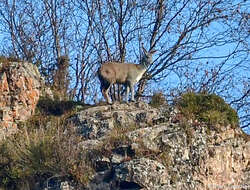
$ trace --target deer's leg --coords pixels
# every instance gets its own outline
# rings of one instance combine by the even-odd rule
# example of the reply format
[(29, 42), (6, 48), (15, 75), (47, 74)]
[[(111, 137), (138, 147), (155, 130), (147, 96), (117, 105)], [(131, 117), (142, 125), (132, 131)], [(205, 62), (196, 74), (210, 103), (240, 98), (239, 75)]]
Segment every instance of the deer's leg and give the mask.
[(111, 84), (108, 85), (103, 87), (102, 89), (102, 93), (106, 101), (110, 104), (112, 104), (111, 99), (108, 94), (110, 87), (111, 86), (113, 85)]
[(126, 101), (128, 104), (129, 100), (129, 95), (130, 87), (127, 83), (126, 88)]
[(108, 91), (109, 93), (109, 97), (110, 97), (112, 102), (114, 102), (116, 99), (116, 93), (115, 84), (111, 85), (110, 86), (110, 87)]
[(122, 85), (118, 84), (118, 101), (121, 102), (121, 86)]
[(131, 97), (131, 101), (135, 102), (133, 101), (135, 101), (134, 96), (134, 85), (135, 84), (131, 83), (130, 83), (129, 87), (130, 85)]

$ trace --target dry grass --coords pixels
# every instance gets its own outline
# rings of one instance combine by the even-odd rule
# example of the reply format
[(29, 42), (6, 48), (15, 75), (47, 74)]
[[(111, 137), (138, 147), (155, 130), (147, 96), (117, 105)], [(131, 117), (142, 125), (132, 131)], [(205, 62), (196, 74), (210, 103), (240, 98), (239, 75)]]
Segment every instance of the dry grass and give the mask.
[(70, 124), (65, 123), (63, 118), (57, 117), (44, 118), (48, 121), (45, 123), (41, 122), (41, 118), (32, 119), (23, 125), (19, 133), (10, 137), (1, 143), (0, 150), (0, 166), (1, 170), (0, 177), (0, 183), (7, 189), (17, 189), (21, 182), (26, 181), (31, 187), (36, 180), (44, 178), (44, 180), (50, 177), (58, 175), (61, 176), (66, 176), (73, 179), (82, 185), (87, 184), (94, 172), (91, 166), (90, 162), (87, 157), (87, 153), (80, 145), (82, 138), (76, 134), (75, 127)]

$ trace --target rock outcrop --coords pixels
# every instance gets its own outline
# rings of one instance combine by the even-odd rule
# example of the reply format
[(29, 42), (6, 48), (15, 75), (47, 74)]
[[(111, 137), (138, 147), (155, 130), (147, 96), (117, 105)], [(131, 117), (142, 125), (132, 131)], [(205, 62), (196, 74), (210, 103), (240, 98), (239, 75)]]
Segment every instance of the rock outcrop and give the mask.
[(95, 166), (97, 173), (89, 185), (89, 189), (148, 189), (152, 190), (157, 189), (198, 189), (245, 189), (250, 188), (250, 145), (249, 136), (243, 134), (240, 128), (234, 128), (230, 126), (209, 126), (204, 123), (186, 121), (182, 121), (177, 111), (165, 106), (158, 108), (153, 108), (145, 103), (133, 103), (129, 104), (117, 104), (90, 108), (77, 113), (68, 120), (76, 125), (79, 131), (85, 138), (83, 146), (86, 151), (95, 150), (99, 150), (99, 154), (94, 154), (91, 159)]
[[(64, 124), (77, 130), (77, 137), (82, 136), (83, 140), (76, 144), (83, 149), (83, 155), (88, 158), (86, 164), (90, 164), (94, 174), (86, 177), (90, 179), (84, 189), (93, 190), (123, 190), (127, 189), (156, 190), (177, 190), (226, 189), (245, 190), (250, 188), (250, 145), (249, 136), (243, 133), (239, 127), (206, 124), (202, 122), (187, 120), (174, 108), (167, 105), (162, 105), (157, 108), (153, 108), (149, 104), (142, 102), (107, 105), (82, 107), (83, 111), (75, 111), (73, 115), (64, 116)], [(19, 121), (24, 121), (30, 117), (35, 110), (43, 85), (38, 70), (34, 65), (27, 63), (10, 63), (6, 66), (0, 63), (0, 131), (6, 135), (15, 130)], [(60, 174), (50, 177), (45, 181), (38, 179), (39, 188), (33, 189), (78, 189), (75, 181), (66, 174)], [(45, 128), (50, 128), (48, 121)], [(63, 131), (67, 134), (67, 130)]]
[(6, 135), (15, 131), (18, 121), (24, 121), (30, 117), (34, 111), (40, 95), (41, 83), (40, 73), (38, 71), (37, 67), (30, 63), (24, 62), (11, 62), (7, 63), (0, 63), (0, 133)]

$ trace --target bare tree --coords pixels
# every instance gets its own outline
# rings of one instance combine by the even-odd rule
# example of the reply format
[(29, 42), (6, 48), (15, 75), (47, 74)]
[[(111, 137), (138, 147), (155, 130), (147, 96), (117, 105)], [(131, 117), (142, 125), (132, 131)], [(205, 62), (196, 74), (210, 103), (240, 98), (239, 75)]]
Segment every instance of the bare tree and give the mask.
[(247, 2), (243, 0), (212, 0), (208, 1), (200, 0), (167, 1), (163, 0), (83, 0), (29, 0), (17, 1), (1, 0), (0, 5), (0, 14), (1, 24), (0, 28), (4, 33), (8, 42), (8, 50), (17, 57), (40, 64), (39, 68), (47, 78), (48, 82), (53, 83), (53, 79), (51, 74), (56, 67), (58, 58), (65, 55), (69, 57), (70, 91), (71, 98), (78, 101), (91, 102), (101, 96), (95, 73), (100, 65), (107, 61), (130, 62), (137, 63), (141, 56), (141, 43), (148, 50), (157, 49), (153, 64), (148, 68), (147, 73), (141, 80), (137, 87), (137, 97), (149, 96), (153, 90), (162, 89), (170, 101), (174, 95), (187, 90), (192, 90), (198, 92), (205, 91), (220, 95), (237, 110), (240, 115), (243, 126), (247, 126), (250, 120), (248, 111), (249, 103), (249, 16)]
[(5, 0), (1, 1), (1, 6), (0, 13), (3, 23), (4, 27), (6, 33), (7, 31), (9, 36), (12, 48), (10, 53), (16, 57), (29, 61), (33, 61), (32, 60), (37, 52), (37, 47), (35, 41), (35, 33), (32, 27), (36, 24), (34, 23), (29, 23), (29, 22), (32, 18), (32, 14), (34, 14), (33, 4), (27, 1), (24, 1), (22, 5), (18, 4), (19, 3), (14, 0), (13, 2), (9, 2), (8, 0)]

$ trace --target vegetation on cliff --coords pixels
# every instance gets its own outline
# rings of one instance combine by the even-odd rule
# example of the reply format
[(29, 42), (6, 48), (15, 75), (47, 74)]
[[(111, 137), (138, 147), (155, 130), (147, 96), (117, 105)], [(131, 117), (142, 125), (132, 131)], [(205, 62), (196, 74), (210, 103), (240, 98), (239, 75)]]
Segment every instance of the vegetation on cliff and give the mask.
[[(99, 110), (106, 109), (113, 109), (106, 106), (92, 107), (69, 102), (65, 104), (42, 99), (37, 108), (36, 114), (27, 121), (19, 125), (19, 132), (1, 141), (0, 148), (0, 184), (9, 190), (14, 189), (30, 188), (36, 186), (40, 188), (44, 187), (44, 183), (55, 178), (64, 178), (64, 180), (73, 181), (75, 187), (86, 188), (98, 172), (104, 168), (108, 169), (114, 167), (117, 172), (121, 172), (121, 168), (119, 169), (111, 164), (126, 163), (129, 165), (122, 165), (122, 167), (131, 167), (128, 163), (133, 164), (137, 159), (142, 166), (144, 161), (155, 160), (155, 164), (159, 163), (170, 176), (169, 180), (174, 184), (178, 181), (185, 180), (177, 173), (176, 175), (173, 171), (176, 166), (178, 159), (188, 159), (194, 153), (190, 153), (177, 159), (179, 153), (176, 153), (172, 143), (176, 143), (175, 147), (191, 147), (198, 143), (206, 143), (208, 137), (210, 143), (215, 140), (211, 138), (215, 133), (210, 131), (216, 124), (216, 133), (219, 132), (217, 127), (228, 125), (234, 128), (238, 125), (238, 118), (235, 111), (223, 101), (223, 99), (213, 94), (202, 94), (186, 93), (176, 100), (176, 107), (178, 111), (173, 115), (168, 111), (163, 111), (170, 108), (163, 99), (161, 94), (154, 97), (150, 104), (158, 108), (152, 108), (155, 112), (155, 116), (163, 115), (157, 119), (150, 120), (152, 112), (145, 107), (143, 112), (133, 111), (137, 114), (129, 116), (139, 122), (146, 122), (146, 126), (143, 124), (133, 123), (125, 116), (119, 115), (119, 111), (113, 114), (114, 119), (108, 120), (115, 125), (109, 130), (103, 131), (103, 126), (112, 125), (103, 123), (102, 118), (106, 119), (110, 116)], [(80, 135), (81, 130), (90, 130), (78, 128), (84, 125), (90, 127), (92, 124), (86, 121), (78, 126), (77, 121), (73, 118), (74, 114), (80, 114), (79, 116), (88, 118), (87, 114), (97, 118), (101, 128), (96, 130), (97, 136)], [(195, 130), (201, 127), (205, 128), (206, 134), (200, 141)], [(170, 136), (166, 139), (164, 130), (174, 131), (168, 134), (176, 134), (176, 142), (172, 142)], [(125, 114), (130, 113), (125, 109), (129, 109), (131, 105), (115, 105), (122, 108)], [(90, 141), (92, 148), (86, 148), (83, 144)], [(242, 138), (248, 141), (250, 137), (242, 135), (234, 138)], [(143, 187), (146, 183), (136, 181), (138, 187)], [(198, 164), (193, 160), (187, 167)], [(182, 133), (182, 140), (178, 138), (178, 133)], [(201, 155), (194, 155), (193, 159), (197, 159)], [(110, 160), (110, 162), (102, 160), (104, 158)], [(98, 143), (93, 143), (95, 138)], [(140, 160), (146, 158), (150, 160)], [(196, 120), (196, 122), (189, 122)]]

